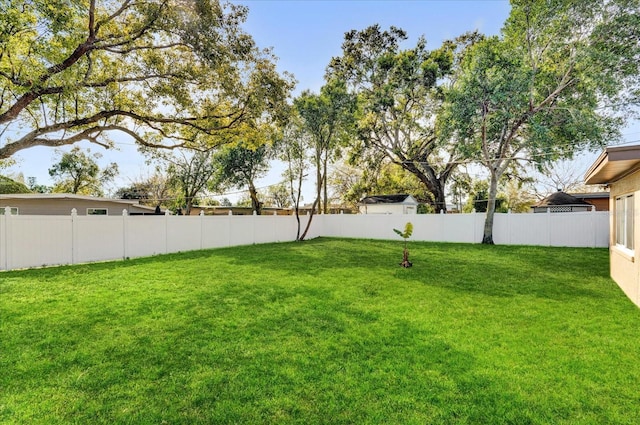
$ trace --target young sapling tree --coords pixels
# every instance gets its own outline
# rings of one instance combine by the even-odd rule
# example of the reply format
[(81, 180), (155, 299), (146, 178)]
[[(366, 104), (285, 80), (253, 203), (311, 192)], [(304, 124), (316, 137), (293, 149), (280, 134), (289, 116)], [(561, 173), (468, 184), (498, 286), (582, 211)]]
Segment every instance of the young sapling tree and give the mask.
[(395, 233), (396, 233), (404, 239), (403, 261), (399, 264), (403, 267), (406, 268), (412, 267), (412, 263), (408, 260), (409, 255), (407, 247), (407, 240), (412, 236), (413, 226), (411, 222), (407, 222), (405, 226), (404, 231), (401, 231), (397, 229), (393, 229)]

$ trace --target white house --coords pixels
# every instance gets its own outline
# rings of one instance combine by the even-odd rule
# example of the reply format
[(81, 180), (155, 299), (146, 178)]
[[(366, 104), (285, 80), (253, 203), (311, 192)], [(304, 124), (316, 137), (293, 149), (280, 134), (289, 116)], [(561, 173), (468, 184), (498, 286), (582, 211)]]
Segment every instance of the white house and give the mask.
[(417, 214), (417, 208), (419, 204), (417, 200), (413, 196), (405, 194), (395, 194), (393, 195), (382, 195), (368, 196), (362, 199), (358, 205), (360, 214)]

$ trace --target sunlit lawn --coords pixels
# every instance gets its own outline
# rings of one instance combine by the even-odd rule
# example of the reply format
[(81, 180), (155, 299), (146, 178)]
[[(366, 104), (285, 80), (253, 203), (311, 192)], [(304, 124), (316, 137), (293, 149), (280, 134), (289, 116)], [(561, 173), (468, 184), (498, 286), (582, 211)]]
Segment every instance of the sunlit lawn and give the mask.
[(401, 269), (402, 242), (320, 239), (308, 242), (262, 245), (163, 256), (129, 261), (4, 273), (0, 274), (0, 423), (49, 424), (179, 424), (271, 424), (276, 423), (323, 424), (640, 424), (640, 312), (608, 277), (608, 252), (604, 249), (541, 248), (422, 243), (409, 243), (414, 268)]

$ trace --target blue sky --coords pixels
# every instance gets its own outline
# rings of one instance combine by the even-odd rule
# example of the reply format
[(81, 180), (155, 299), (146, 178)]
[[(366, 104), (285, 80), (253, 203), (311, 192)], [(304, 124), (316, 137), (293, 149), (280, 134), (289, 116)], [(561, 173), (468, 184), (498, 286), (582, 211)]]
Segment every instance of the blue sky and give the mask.
[(360, 30), (377, 23), (384, 29), (394, 26), (404, 29), (408, 35), (407, 48), (415, 43), (419, 36), (425, 35), (428, 48), (435, 49), (445, 40), (475, 29), (488, 34), (497, 34), (510, 11), (509, 1), (503, 0), (484, 1), (436, 0), (407, 0), (387, 1), (357, 0), (353, 1), (327, 0), (237, 0), (232, 3), (247, 5), (250, 11), (245, 27), (261, 47), (273, 47), (273, 52), (279, 59), (279, 70), (292, 72), (298, 81), (296, 93), (308, 88), (317, 92), (323, 83), (324, 70), (332, 57), (340, 55), (344, 33), (353, 29)]

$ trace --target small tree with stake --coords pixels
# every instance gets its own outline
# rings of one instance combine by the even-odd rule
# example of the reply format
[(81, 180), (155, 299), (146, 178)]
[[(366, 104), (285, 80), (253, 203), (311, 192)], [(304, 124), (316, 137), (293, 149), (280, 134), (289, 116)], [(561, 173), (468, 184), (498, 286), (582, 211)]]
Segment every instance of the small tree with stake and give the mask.
[(397, 229), (393, 229), (395, 233), (396, 233), (404, 239), (403, 261), (399, 264), (403, 267), (406, 268), (412, 267), (412, 263), (408, 260), (409, 255), (407, 247), (407, 240), (411, 235), (413, 230), (413, 226), (411, 222), (407, 222), (405, 226), (404, 231), (401, 231)]

